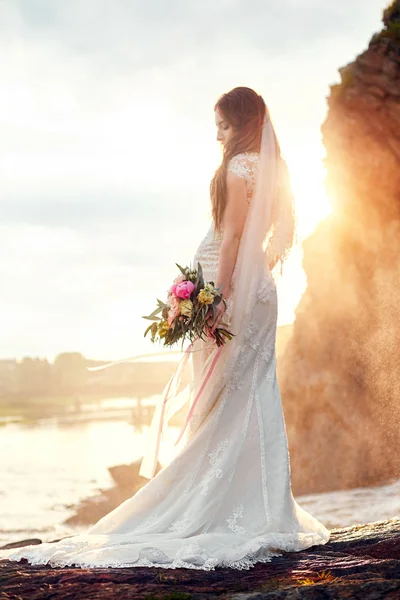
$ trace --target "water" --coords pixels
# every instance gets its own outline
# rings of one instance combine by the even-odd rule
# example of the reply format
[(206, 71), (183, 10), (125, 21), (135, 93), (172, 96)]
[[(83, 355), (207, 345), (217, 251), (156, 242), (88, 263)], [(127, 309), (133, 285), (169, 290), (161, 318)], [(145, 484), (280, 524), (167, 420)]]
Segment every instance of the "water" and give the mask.
[[(0, 490), (0, 545), (29, 537), (38, 537), (45, 541), (83, 531), (85, 527), (72, 529), (61, 522), (73, 514), (72, 505), (114, 484), (106, 467), (133, 462), (140, 457), (148, 428), (136, 432), (123, 413), (119, 420), (114, 413), (113, 420), (103, 420), (60, 423), (56, 421), (47, 420), (35, 425), (9, 423), (0, 428), (1, 485)], [(400, 480), (384, 486), (363, 488), (295, 497), (297, 501), (330, 528), (370, 522), (400, 515)]]
[(61, 523), (73, 514), (72, 505), (98, 492), (100, 488), (110, 488), (114, 483), (106, 467), (133, 462), (140, 458), (147, 431), (145, 426), (141, 432), (136, 431), (123, 413), (119, 420), (115, 413), (112, 420), (61, 422), (54, 420), (43, 421), (39, 424), (26, 425), (15, 423), (9, 423), (0, 428), (0, 455), (1, 459), (0, 482), (0, 545), (27, 537), (38, 537), (45, 540), (70, 533), (71, 529)]

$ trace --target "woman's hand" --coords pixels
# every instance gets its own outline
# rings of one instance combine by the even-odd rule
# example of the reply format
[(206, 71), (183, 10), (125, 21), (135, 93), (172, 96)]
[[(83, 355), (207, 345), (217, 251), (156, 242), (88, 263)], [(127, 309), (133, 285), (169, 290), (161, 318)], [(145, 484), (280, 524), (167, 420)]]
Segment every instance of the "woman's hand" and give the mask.
[(220, 301), (216, 308), (216, 317), (214, 322), (213, 319), (213, 312), (210, 308), (206, 316), (206, 320), (209, 327), (210, 334), (213, 334), (215, 329), (218, 328), (221, 321), (226, 310), (224, 301)]

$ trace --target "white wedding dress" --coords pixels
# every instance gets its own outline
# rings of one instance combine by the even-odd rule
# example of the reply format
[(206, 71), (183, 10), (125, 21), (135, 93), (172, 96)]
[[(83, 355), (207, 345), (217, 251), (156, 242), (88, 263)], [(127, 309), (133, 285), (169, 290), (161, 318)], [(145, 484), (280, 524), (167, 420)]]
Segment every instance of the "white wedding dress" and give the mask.
[[(233, 376), (229, 384), (222, 385), (217, 368), (213, 382), (208, 387), (171, 462), (134, 495), (83, 533), (57, 542), (0, 551), (0, 557), (15, 560), (26, 558), (31, 564), (48, 564), (52, 566), (107, 567), (132, 567), (146, 566), (210, 570), (220, 566), (246, 570), (258, 562), (267, 562), (284, 552), (297, 551), (328, 542), (331, 532), (295, 501), (291, 490), (289, 453), (280, 392), (276, 372), (275, 342), (277, 319), (277, 295), (274, 279), (266, 267), (265, 276), (258, 287), (257, 300)], [(212, 224), (193, 258), (193, 265), (202, 264), (205, 279), (216, 281), (221, 235), (214, 236), (214, 228)], [(259, 155), (254, 153), (244, 153), (231, 159), (228, 169), (245, 179), (250, 204)], [(192, 381), (190, 387), (192, 398), (201, 373), (213, 356), (216, 346), (197, 339), (191, 355)], [(229, 322), (229, 303), (225, 321)]]

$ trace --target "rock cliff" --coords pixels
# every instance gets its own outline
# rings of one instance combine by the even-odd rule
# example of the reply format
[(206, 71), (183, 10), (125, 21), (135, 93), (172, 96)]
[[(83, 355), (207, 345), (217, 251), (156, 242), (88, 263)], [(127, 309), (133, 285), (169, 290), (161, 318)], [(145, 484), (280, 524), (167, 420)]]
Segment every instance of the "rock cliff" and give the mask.
[(279, 374), (291, 452), (292, 486), (295, 494), (308, 493), (383, 483), (400, 476), (400, 137), (400, 1), (396, 0), (384, 12), (382, 31), (372, 37), (367, 49), (351, 63), (340, 69), (341, 83), (332, 86), (328, 100), (328, 115), (322, 126), (323, 142), (326, 149), (326, 187), (333, 211), (305, 242), (303, 264), (308, 280), (308, 286), (297, 308), (293, 334), (279, 365)]

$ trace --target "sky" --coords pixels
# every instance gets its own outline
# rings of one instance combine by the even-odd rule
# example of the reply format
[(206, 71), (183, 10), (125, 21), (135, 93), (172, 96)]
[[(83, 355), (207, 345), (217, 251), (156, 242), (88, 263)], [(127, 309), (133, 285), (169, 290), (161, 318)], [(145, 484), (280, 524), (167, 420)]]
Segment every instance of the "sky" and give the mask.
[[(0, 358), (42, 357), (52, 361), (60, 352), (80, 352), (88, 358), (110, 360), (163, 351), (142, 335), (148, 323), (141, 318), (154, 310), (156, 298), (164, 299), (172, 279), (177, 275), (176, 263), (189, 265), (210, 224), (209, 182), (222, 157), (216, 138), (213, 106), (220, 95), (239, 85), (251, 86), (264, 96), (290, 169), (298, 213), (300, 239), (305, 239), (331, 210), (323, 188), (324, 169), (320, 127), (326, 115), (329, 86), (340, 81), (338, 70), (365, 49), (373, 33), (380, 30), (382, 11), (389, 2), (380, 0), (338, 0), (334, 3), (317, 0), (66, 0), (0, 0), (0, 331)], [(278, 285), (278, 325), (294, 322), (296, 307), (307, 284), (300, 247), (294, 249)]]

